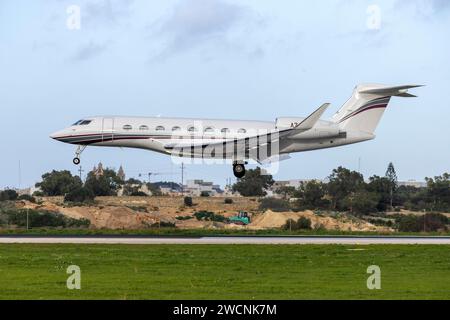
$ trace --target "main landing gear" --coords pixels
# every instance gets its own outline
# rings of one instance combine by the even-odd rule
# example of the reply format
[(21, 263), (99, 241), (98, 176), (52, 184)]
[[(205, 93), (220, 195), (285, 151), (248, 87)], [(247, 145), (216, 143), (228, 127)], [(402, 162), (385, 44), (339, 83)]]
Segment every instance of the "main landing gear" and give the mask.
[(234, 163), (233, 164), (233, 172), (236, 178), (242, 178), (244, 177), (246, 172), (245, 168), (245, 164), (247, 163), (242, 163), (236, 162)]
[(79, 165), (81, 161), (80, 158), (81, 155), (84, 150), (85, 150), (86, 146), (87, 145), (79, 145), (75, 153), (75, 158), (74, 156), (73, 162), (75, 165)]

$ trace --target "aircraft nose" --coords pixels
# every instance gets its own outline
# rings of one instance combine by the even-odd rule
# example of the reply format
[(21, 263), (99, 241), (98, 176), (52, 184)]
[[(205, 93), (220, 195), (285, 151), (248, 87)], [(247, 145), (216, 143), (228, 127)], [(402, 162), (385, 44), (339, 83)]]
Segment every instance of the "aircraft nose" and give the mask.
[(50, 138), (54, 139), (55, 140), (61, 141), (61, 139), (64, 135), (64, 131), (56, 131), (58, 132), (53, 132), (55, 133), (50, 134)]

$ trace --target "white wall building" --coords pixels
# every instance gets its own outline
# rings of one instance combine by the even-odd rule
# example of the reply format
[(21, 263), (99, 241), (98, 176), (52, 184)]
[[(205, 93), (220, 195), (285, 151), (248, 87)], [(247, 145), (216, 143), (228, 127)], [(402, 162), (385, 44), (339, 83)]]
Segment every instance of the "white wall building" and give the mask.
[(201, 196), (202, 192), (206, 192), (211, 196), (216, 196), (224, 194), (219, 185), (214, 185), (213, 182), (208, 182), (201, 180), (188, 180), (186, 185), (184, 187), (184, 193), (187, 194), (194, 196)]

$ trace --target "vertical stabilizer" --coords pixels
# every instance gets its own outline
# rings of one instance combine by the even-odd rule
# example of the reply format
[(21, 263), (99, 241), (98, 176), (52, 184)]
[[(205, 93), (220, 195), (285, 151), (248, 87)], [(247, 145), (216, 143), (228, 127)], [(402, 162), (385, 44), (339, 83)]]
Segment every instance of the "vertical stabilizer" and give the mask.
[(377, 84), (362, 84), (364, 85), (359, 85), (355, 88), (351, 97), (333, 117), (333, 121), (339, 124), (341, 128), (347, 131), (360, 131), (373, 134), (380, 121), (383, 114), (390, 101), (391, 97), (395, 96), (404, 97), (416, 97), (413, 95), (408, 93), (408, 89), (419, 87), (418, 85), (392, 86), (388, 86)]

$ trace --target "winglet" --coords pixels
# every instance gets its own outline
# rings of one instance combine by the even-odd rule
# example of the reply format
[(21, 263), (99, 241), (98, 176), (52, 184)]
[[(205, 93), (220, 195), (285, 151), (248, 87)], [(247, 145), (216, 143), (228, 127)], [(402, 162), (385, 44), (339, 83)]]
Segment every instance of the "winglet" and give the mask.
[(306, 131), (312, 129), (326, 110), (330, 105), (330, 103), (325, 103), (315, 111), (298, 125), (294, 128), (295, 130)]

